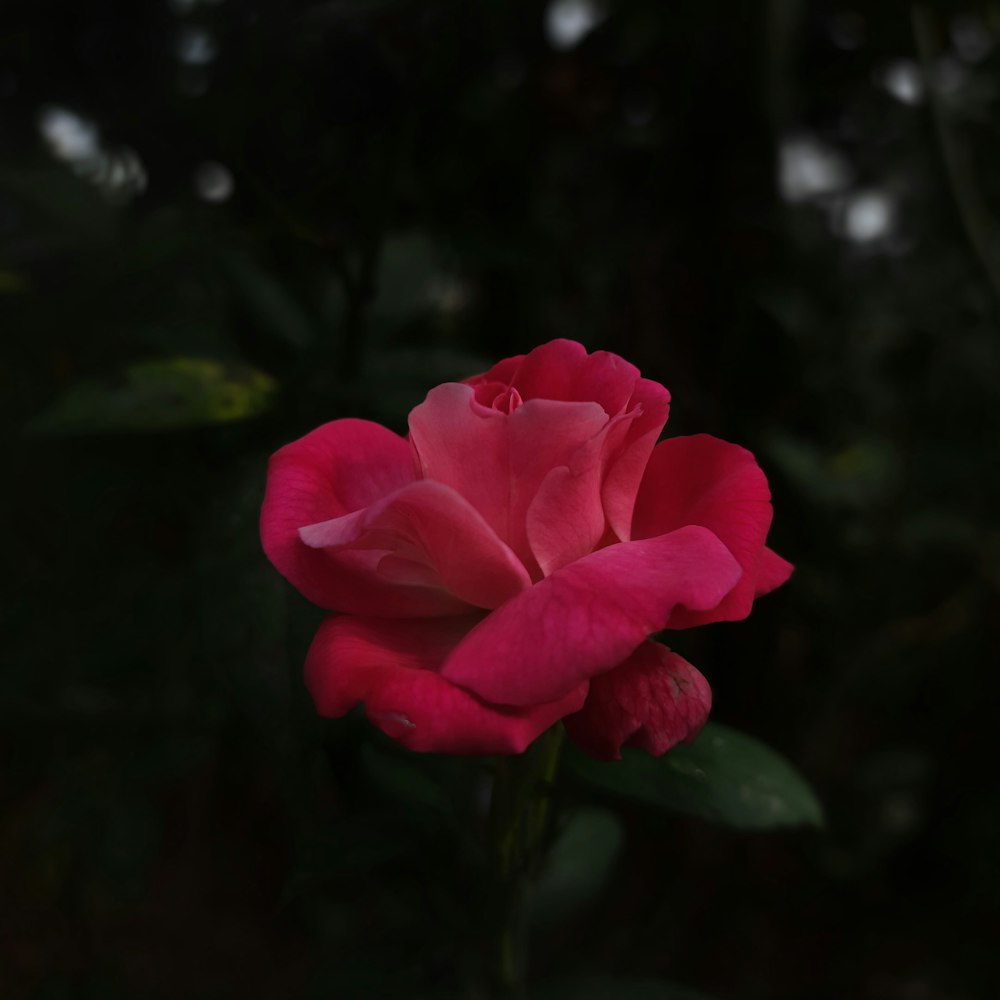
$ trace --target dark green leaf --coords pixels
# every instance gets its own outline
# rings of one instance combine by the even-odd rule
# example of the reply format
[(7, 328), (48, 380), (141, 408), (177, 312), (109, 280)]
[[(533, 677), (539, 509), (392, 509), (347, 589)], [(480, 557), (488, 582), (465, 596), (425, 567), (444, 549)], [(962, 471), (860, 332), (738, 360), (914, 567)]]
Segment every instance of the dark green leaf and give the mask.
[(587, 783), (609, 792), (656, 806), (740, 828), (759, 829), (798, 825), (823, 826), (822, 808), (811, 788), (790, 763), (756, 739), (717, 723), (708, 724), (691, 747), (678, 747), (657, 759), (637, 750), (624, 750), (622, 762), (597, 762), (578, 752), (567, 757), (573, 773)]
[(532, 918), (535, 923), (554, 924), (583, 909), (595, 899), (607, 883), (623, 844), (623, 831), (619, 820), (612, 812), (598, 808), (581, 809), (574, 815), (556, 840), (548, 855), (532, 901)]

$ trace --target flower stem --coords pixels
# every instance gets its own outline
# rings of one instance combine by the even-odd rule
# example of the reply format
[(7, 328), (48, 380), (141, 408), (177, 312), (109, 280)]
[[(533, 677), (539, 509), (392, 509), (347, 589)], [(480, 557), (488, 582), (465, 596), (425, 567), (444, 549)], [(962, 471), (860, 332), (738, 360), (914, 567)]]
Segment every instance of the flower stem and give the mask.
[(562, 726), (558, 724), (542, 735), (520, 756), (497, 758), (491, 802), (490, 832), (498, 900), (493, 951), (493, 970), (496, 997), (517, 998), (524, 995), (526, 908), (530, 889), (540, 870), (544, 856), (551, 812), (551, 794), (557, 772), (564, 733)]

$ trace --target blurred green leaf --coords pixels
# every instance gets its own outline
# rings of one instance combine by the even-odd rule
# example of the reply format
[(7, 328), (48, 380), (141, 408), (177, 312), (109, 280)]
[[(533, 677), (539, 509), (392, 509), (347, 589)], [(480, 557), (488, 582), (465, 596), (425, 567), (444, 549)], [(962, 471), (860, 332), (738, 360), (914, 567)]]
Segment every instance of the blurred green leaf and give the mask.
[(540, 984), (530, 992), (530, 1000), (712, 1000), (706, 995), (674, 984), (650, 979), (578, 976), (571, 978), (556, 979)]
[(757, 740), (717, 723), (708, 723), (692, 746), (678, 747), (657, 759), (637, 750), (624, 750), (621, 762), (597, 762), (577, 751), (567, 756), (572, 772), (586, 783), (612, 793), (644, 803), (739, 828), (760, 829), (799, 825), (823, 826), (822, 807), (808, 784), (789, 762)]
[(592, 903), (606, 885), (622, 848), (624, 836), (620, 821), (611, 811), (598, 808), (586, 808), (576, 813), (556, 840), (548, 854), (532, 900), (532, 921), (537, 924), (556, 924)]
[(265, 374), (242, 365), (233, 365), (206, 358), (177, 357), (131, 365), (119, 379), (83, 382), (70, 390), (51, 407), (28, 424), (28, 431), (41, 433), (64, 434), (172, 430), (245, 420), (267, 410), (276, 387), (275, 381)]

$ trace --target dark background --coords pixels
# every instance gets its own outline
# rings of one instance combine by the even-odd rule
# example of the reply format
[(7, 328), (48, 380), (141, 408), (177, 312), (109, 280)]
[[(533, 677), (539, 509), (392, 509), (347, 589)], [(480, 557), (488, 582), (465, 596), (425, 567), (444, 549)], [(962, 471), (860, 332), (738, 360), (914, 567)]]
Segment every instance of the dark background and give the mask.
[(1000, 792), (997, 785), (1000, 371), (1000, 4), (937, 5), (622, 0), (605, 5), (517, 0), (164, 1), (7, 0), (0, 12), (0, 294), (4, 584), (0, 724), (0, 995), (6, 998), (458, 996), (475, 920), (461, 906), (475, 895), (446, 834), (420, 811), (437, 793), (356, 721), (316, 721), (300, 684), (301, 661), (318, 616), (263, 560), (255, 528), (268, 453), (337, 415), (369, 416), (397, 428), (430, 387), (559, 335), (620, 353), (673, 391), (672, 433), (707, 431), (754, 449), (775, 493), (774, 543), (799, 569), (747, 622), (680, 634), (675, 643), (713, 682), (716, 716), (783, 751), (813, 782), (828, 811), (828, 831), (747, 834), (625, 809), (623, 842), (588, 899), (533, 944), (533, 973), (624, 974), (669, 980), (724, 999), (964, 1000), (996, 995), (1000, 928)]

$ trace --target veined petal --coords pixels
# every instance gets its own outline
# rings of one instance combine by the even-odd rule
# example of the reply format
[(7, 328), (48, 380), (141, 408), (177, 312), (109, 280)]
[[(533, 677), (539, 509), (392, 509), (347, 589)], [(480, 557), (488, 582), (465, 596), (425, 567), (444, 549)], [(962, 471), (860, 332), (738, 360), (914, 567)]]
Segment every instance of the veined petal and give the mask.
[(659, 643), (647, 640), (622, 664), (592, 679), (587, 699), (581, 711), (564, 719), (567, 733), (581, 749), (597, 759), (620, 760), (622, 746), (638, 746), (653, 756), (659, 756), (678, 744), (693, 739), (707, 720), (711, 707), (711, 688), (699, 671), (678, 655)]

